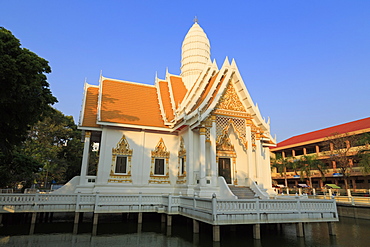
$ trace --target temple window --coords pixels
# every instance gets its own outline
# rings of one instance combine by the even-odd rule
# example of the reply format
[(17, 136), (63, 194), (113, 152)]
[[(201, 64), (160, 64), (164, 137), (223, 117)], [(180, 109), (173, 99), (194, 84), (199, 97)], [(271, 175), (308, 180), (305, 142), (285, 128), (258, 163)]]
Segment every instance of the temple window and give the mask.
[(151, 151), (151, 158), (152, 162), (151, 166), (149, 183), (168, 184), (170, 184), (169, 175), (169, 163), (170, 153), (167, 149), (162, 138), (161, 138), (157, 145), (153, 151)]
[(126, 174), (127, 172), (127, 157), (125, 156), (117, 156), (116, 161), (115, 173), (117, 173)]
[(122, 137), (115, 148), (112, 148), (112, 160), (111, 169), (109, 177), (108, 182), (119, 183), (132, 183), (131, 174), (131, 162), (133, 151), (130, 147), (128, 142), (124, 134)]
[(180, 148), (178, 154), (178, 171), (177, 184), (181, 184), (186, 183), (186, 151), (184, 141), (182, 137), (180, 137)]
[(154, 175), (165, 175), (165, 170), (164, 161), (166, 160), (162, 159), (155, 159)]

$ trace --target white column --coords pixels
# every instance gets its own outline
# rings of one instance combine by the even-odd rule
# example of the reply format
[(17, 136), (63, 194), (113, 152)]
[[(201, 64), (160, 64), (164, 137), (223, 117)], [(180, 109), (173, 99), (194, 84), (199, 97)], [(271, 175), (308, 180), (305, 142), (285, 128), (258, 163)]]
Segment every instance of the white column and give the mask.
[(262, 161), (262, 156), (261, 158), (262, 153), (261, 146), (261, 140), (256, 140), (256, 151), (255, 156), (256, 154), (255, 161), (255, 176), (256, 180), (260, 179), (260, 172)]
[[(105, 128), (103, 128), (101, 136), (101, 141), (100, 145), (99, 160), (97, 170), (96, 182), (95, 184), (97, 185), (106, 184), (109, 176), (112, 157), (112, 156), (111, 152), (108, 153), (107, 149), (109, 150), (113, 147), (107, 148), (107, 144), (106, 145), (108, 134), (108, 130)], [(109, 163), (107, 163), (106, 158), (107, 154), (109, 157)]]
[(253, 153), (254, 155), (252, 144), (251, 132), (251, 128), (248, 124), (246, 127), (246, 138), (248, 143), (247, 146), (247, 160), (245, 161), (244, 162), (248, 163), (244, 165), (248, 166), (247, 167), (248, 174), (247, 175), (248, 178), (253, 181), (252, 169), (253, 167), (254, 162)]
[(191, 185), (195, 184), (194, 177), (194, 149), (193, 136), (193, 132), (189, 127), (188, 132), (188, 144), (186, 149), (187, 151), (187, 158), (186, 160), (187, 164), (186, 166), (187, 170), (188, 184)]
[(200, 184), (201, 186), (205, 186), (206, 184), (206, 161), (205, 157), (206, 147), (206, 129), (205, 127), (201, 127), (199, 130), (200, 138), (199, 137), (200, 157)]
[(216, 140), (217, 136), (216, 129), (216, 116), (212, 116), (212, 126), (210, 132), (210, 139), (211, 145), (210, 149), (211, 165), (211, 184), (212, 186), (216, 186), (217, 184), (217, 179), (218, 169), (216, 161)]
[(86, 178), (88, 171), (89, 156), (90, 144), (91, 132), (89, 131), (85, 131), (85, 137), (83, 155), (81, 168), (80, 179), (80, 185), (85, 184), (86, 182)]

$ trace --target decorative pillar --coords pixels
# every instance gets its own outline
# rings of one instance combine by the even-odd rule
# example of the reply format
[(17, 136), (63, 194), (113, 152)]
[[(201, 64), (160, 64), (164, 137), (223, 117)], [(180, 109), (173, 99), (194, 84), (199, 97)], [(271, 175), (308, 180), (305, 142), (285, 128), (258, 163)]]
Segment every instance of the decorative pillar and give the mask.
[(206, 162), (205, 158), (206, 146), (206, 129), (205, 127), (201, 127), (199, 130), (200, 138), (199, 137), (200, 144), (199, 142), (200, 151), (199, 156), (200, 154), (200, 184), (201, 186), (205, 186), (206, 184)]
[(89, 157), (90, 144), (91, 132), (89, 131), (85, 131), (85, 137), (83, 154), (81, 170), (80, 177), (80, 184), (85, 184), (86, 182), (86, 177), (88, 173), (88, 169)]
[[(252, 143), (252, 132), (250, 124), (247, 124), (246, 127), (246, 131), (247, 149), (247, 162), (246, 160), (247, 167), (247, 171), (248, 173), (246, 177), (249, 177), (249, 179), (253, 180), (252, 175), (252, 170), (254, 162), (253, 161), (253, 157), (254, 153)], [(249, 186), (250, 181), (248, 181), (246, 185)]]
[(211, 181), (212, 179), (211, 184), (212, 186), (216, 186), (217, 184), (217, 177), (218, 169), (216, 159), (216, 134), (217, 136), (216, 129), (216, 116), (211, 116), (212, 124), (212, 126), (210, 130), (210, 136), (211, 148), (210, 152), (211, 162), (211, 177), (212, 175)]
[(193, 137), (194, 133), (193, 132), (189, 127), (188, 132), (188, 146), (186, 147), (187, 153), (187, 158), (186, 156), (187, 162), (187, 167), (186, 165), (187, 170), (188, 184), (192, 185), (197, 183), (196, 182), (194, 179), (194, 148)]

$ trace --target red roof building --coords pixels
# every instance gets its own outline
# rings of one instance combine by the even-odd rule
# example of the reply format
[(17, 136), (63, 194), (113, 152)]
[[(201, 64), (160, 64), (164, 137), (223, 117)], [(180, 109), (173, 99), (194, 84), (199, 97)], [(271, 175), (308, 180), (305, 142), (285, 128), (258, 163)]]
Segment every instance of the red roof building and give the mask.
[[(306, 155), (310, 156), (314, 155), (318, 159), (326, 163), (328, 167), (327, 172), (325, 175), (326, 179), (325, 183), (330, 184), (336, 184), (345, 188), (345, 176), (341, 167), (330, 156), (343, 155), (339, 153), (335, 153), (335, 148), (330, 146), (331, 139), (339, 138), (340, 137), (344, 139), (351, 138), (356, 143), (364, 133), (370, 133), (370, 117), (366, 118), (346, 123), (315, 131), (295, 136), (278, 143), (277, 146), (269, 149), (276, 158), (284, 159), (297, 160)], [(358, 151), (362, 148), (359, 144), (352, 143), (352, 146), (348, 146), (348, 152), (350, 167), (345, 171), (349, 177), (349, 187), (355, 189), (364, 188), (368, 189), (370, 185), (370, 176), (365, 176), (362, 171), (362, 167), (358, 166), (355, 156)], [(286, 176), (289, 187), (296, 186), (304, 180), (298, 173), (288, 169)], [(322, 176), (318, 170), (311, 170), (312, 180), (312, 187), (322, 187), (324, 183), (321, 178)], [(279, 183), (284, 183), (283, 175), (276, 171), (272, 173), (273, 179)]]

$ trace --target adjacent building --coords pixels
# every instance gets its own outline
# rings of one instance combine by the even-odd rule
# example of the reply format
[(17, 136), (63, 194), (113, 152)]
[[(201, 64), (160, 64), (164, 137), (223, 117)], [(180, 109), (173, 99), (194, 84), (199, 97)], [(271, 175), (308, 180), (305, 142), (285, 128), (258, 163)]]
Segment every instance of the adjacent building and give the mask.
[[(329, 158), (330, 155), (340, 155), (333, 152), (334, 147), (329, 144), (329, 139), (335, 137), (335, 135), (340, 136), (357, 137), (352, 140), (359, 139), (365, 133), (370, 133), (370, 117), (350, 122), (292, 137), (277, 144), (276, 147), (271, 148), (272, 155), (284, 158), (290, 158), (297, 160), (304, 155), (312, 155), (326, 163), (328, 168), (325, 174), (325, 180), (322, 179), (322, 173), (318, 170), (311, 170), (312, 186), (306, 180), (301, 178), (300, 174), (297, 175), (292, 169), (288, 170), (285, 176), (273, 168), (272, 178), (277, 184), (284, 185), (286, 177), (289, 187), (297, 187), (301, 184), (306, 184), (315, 188), (321, 188), (326, 184), (334, 184), (345, 189), (345, 184), (344, 177), (339, 168), (337, 167), (336, 162)], [(355, 156), (360, 147), (358, 143), (354, 142), (350, 144), (344, 138), (345, 142), (341, 148), (348, 148), (347, 154), (349, 158), (350, 165), (349, 174), (349, 186), (353, 189), (370, 189), (370, 176), (363, 173), (363, 168), (359, 166)]]

